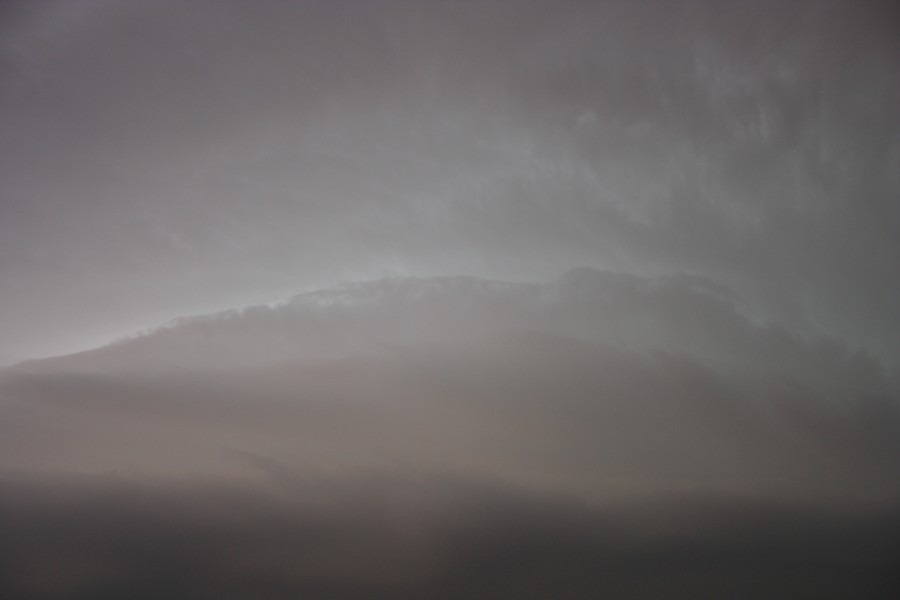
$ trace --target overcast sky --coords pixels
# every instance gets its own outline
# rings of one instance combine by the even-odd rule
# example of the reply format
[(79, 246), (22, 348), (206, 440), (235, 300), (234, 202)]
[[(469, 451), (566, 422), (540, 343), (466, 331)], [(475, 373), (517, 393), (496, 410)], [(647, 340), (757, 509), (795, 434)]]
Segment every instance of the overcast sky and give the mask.
[(885, 0), (0, 0), (0, 597), (17, 599), (240, 598), (896, 598), (900, 495), (900, 10)]
[(900, 237), (900, 74), (896, 13), (889, 2), (856, 1), (512, 2), (149, 0), (5, 1), (0, 19), (0, 352), (25, 358), (83, 349), (181, 315), (262, 302), (341, 281), (409, 274), (465, 274), (512, 280), (552, 279), (571, 267), (590, 266), (647, 275), (680, 272), (706, 275), (738, 291), (747, 310), (801, 330), (822, 330), (897, 359)]

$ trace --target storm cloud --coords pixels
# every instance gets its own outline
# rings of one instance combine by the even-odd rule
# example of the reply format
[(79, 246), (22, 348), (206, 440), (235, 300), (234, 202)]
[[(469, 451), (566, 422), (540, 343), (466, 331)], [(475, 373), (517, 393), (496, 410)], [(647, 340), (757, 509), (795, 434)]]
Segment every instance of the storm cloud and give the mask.
[(465, 278), (395, 279), (300, 295), (280, 305), (185, 319), (97, 350), (7, 368), (0, 379), (7, 586), (14, 597), (56, 598), (260, 593), (273, 598), (312, 594), (330, 597), (592, 597), (598, 593), (640, 598), (765, 594), (774, 597), (892, 597), (900, 491), (900, 418), (895, 389), (871, 357), (854, 354), (833, 340), (807, 341), (746, 321), (719, 290), (708, 291), (703, 282), (657, 281), (581, 269), (548, 284), (515, 284)]
[(893, 598), (898, 520), (896, 507), (824, 507), (816, 503), (778, 502), (760, 498), (688, 494), (644, 497), (630, 505), (589, 506), (571, 499), (446, 476), (375, 473), (348, 482), (330, 479), (296, 482), (287, 494), (282, 484), (250, 489), (212, 484), (161, 490), (151, 485), (100, 479), (76, 484), (18, 483), (4, 486), (0, 508), (9, 521), (0, 548), (15, 559), (7, 562), (2, 590), (7, 597), (48, 598), (186, 597), (265, 598), (327, 597), (332, 598), (497, 598), (585, 598), (606, 595), (618, 598), (754, 598), (807, 598)]
[(736, 289), (760, 314), (801, 331), (823, 330), (897, 359), (898, 235), (898, 66), (896, 15), (889, 2), (602, 1), (598, 2), (248, 2), (227, 0), (96, 2), (6, 2), (2, 24), (3, 94), (0, 98), (3, 335), (6, 352), (24, 358), (87, 347), (179, 315), (267, 301), (344, 281), (392, 275), (474, 275), (498, 279), (541, 280), (582, 265), (646, 275), (688, 273), (710, 276)]
[(565, 0), (477, 1), (14, 0), (0, 5), (0, 595), (14, 599), (212, 597), (319, 598), (896, 598), (900, 546), (900, 15), (891, 2), (872, 0)]

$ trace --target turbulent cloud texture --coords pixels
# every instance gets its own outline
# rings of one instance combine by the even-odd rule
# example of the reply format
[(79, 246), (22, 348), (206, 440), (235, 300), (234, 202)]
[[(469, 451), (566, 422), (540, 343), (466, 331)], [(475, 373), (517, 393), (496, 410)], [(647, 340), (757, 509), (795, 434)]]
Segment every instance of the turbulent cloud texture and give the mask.
[(0, 377), (5, 510), (10, 532), (7, 588), (26, 597), (107, 597), (144, 590), (149, 596), (264, 592), (273, 598), (309, 594), (333, 597), (497, 597), (591, 597), (598, 592), (641, 598), (763, 594), (774, 597), (846, 597), (852, 590), (890, 598), (900, 512), (900, 418), (895, 389), (871, 357), (852, 353), (834, 340), (807, 341), (741, 318), (723, 290), (697, 280), (649, 280), (580, 268), (548, 284), (514, 284), (467, 278), (393, 279), (300, 295), (281, 305), (188, 319), (90, 352), (18, 365)]
[(6, 0), (0, 14), (0, 598), (35, 600), (126, 598), (900, 598), (900, 269), (900, 15), (892, 2), (875, 0), (299, 0)]
[(0, 99), (0, 177), (3, 182), (0, 252), (4, 313), (0, 328), (8, 353), (25, 357), (84, 347), (182, 314), (252, 304), (341, 281), (395, 274), (484, 276), (497, 279), (542, 280), (581, 264), (645, 275), (689, 273), (712, 277), (736, 289), (760, 315), (802, 332), (822, 330), (897, 361), (898, 231), (900, 95), (896, 16), (890, 2), (693, 0), (468, 2), (385, 0), (361, 3), (200, 0), (193, 1), (61, 2), (9, 2), (0, 29), (4, 91)]

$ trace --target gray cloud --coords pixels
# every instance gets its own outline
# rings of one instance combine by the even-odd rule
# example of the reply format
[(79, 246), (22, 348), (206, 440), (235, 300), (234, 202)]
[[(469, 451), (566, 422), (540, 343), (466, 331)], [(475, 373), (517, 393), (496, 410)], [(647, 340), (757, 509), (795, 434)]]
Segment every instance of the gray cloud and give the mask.
[(795, 598), (894, 597), (897, 523), (896, 509), (835, 507), (803, 502), (696, 494), (645, 497), (630, 506), (593, 507), (563, 498), (454, 477), (432, 476), (417, 480), (377, 473), (349, 482), (299, 486), (291, 493), (217, 485), (163, 487), (102, 478), (88, 486), (26, 482), (6, 483), (0, 496), (0, 508), (10, 523), (1, 542), (4, 596), (19, 598), (207, 597), (212, 594), (222, 598), (319, 596), (333, 598), (493, 598), (499, 595), (529, 598), (586, 598), (601, 593), (630, 598), (756, 597)]
[(285, 305), (194, 319), (87, 353), (24, 364), (4, 372), (0, 388), (4, 400), (6, 468), (100, 470), (127, 468), (240, 473), (231, 450), (349, 468), (356, 464), (408, 464), (417, 468), (461, 468), (502, 476), (551, 481), (565, 487), (619, 485), (775, 485), (840, 494), (845, 485), (864, 494), (892, 494), (897, 485), (900, 421), (895, 388), (871, 357), (855, 355), (835, 341), (808, 342), (773, 328), (754, 325), (739, 315), (721, 291), (704, 289), (702, 281), (650, 280), (580, 269), (548, 285), (500, 283), (469, 278), (389, 280), (299, 296)]
[(834, 395), (866, 393), (891, 394), (891, 377), (877, 356), (853, 348), (839, 339), (822, 336), (799, 336), (774, 323), (758, 323), (748, 316), (748, 306), (734, 292), (710, 279), (682, 275), (648, 278), (580, 267), (546, 283), (510, 283), (467, 277), (395, 278), (349, 284), (332, 289), (296, 295), (286, 301), (182, 319), (94, 351), (53, 360), (49, 364), (72, 369), (166, 369), (192, 367), (221, 368), (297, 360), (380, 354), (399, 347), (437, 344), (525, 330), (549, 332), (596, 344), (644, 352), (657, 350), (686, 355), (720, 369), (789, 376)]
[[(713, 277), (737, 289), (761, 315), (800, 333), (823, 331), (896, 360), (897, 236), (897, 63), (889, 6), (873, 2), (716, 3), (602, 2), (464, 4), (379, 2), (354, 7), (330, 3), (150, 2), (99, 3), (65, 26), (46, 24), (42, 72), (33, 74), (24, 58), (40, 50), (20, 40), (6, 58), (21, 82), (2, 99), (4, 332), (14, 355), (82, 346), (184, 313), (250, 303), (344, 280), (391, 274), (467, 274), (519, 280), (544, 279), (579, 264), (646, 274), (689, 272)], [(26, 9), (29, 32), (52, 18), (61, 3), (45, 3), (41, 11)], [(23, 19), (10, 19), (5, 30), (16, 41)]]
[(635, 598), (761, 593), (769, 597), (892, 597), (900, 478), (900, 418), (895, 393), (871, 357), (855, 356), (837, 342), (815, 343), (749, 321), (735, 310), (733, 294), (705, 280), (681, 278), (652, 279), (581, 269), (548, 284), (512, 284), (463, 277), (383, 280), (298, 296), (284, 304), (185, 320), (88, 353), (27, 363), (0, 372), (0, 549), (0, 592), (18, 598), (207, 596), (450, 597), (594, 597), (598, 590)]
[(0, 596), (13, 598), (304, 597), (467, 598), (896, 597), (900, 438), (900, 277), (900, 142), (897, 9), (883, 1), (543, 0), (428, 1), (14, 0), (0, 3)]

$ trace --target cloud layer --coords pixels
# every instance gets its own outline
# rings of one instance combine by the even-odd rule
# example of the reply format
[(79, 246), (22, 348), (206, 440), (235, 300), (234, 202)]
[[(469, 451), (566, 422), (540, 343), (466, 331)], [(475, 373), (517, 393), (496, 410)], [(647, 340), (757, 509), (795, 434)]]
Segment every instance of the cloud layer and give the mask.
[(896, 540), (900, 526), (896, 510), (839, 508), (766, 499), (684, 494), (645, 497), (629, 505), (589, 506), (578, 501), (451, 477), (412, 478), (382, 472), (353, 480), (301, 480), (263, 491), (215, 484), (165, 489), (101, 479), (79, 484), (20, 483), (3, 486), (0, 509), (9, 522), (0, 545), (5, 558), (1, 591), (10, 598), (161, 598), (165, 597), (276, 598), (316, 597), (339, 598), (593, 598), (600, 594), (618, 598), (850, 598), (892, 598), (895, 591)]
[(0, 326), (10, 353), (25, 356), (85, 347), (178, 315), (252, 303), (342, 281), (392, 274), (471, 275), (514, 280), (543, 280), (580, 264), (642, 275), (689, 273), (711, 277), (737, 290), (760, 316), (802, 333), (825, 331), (898, 362), (897, 275), (898, 122), (895, 107), (900, 99), (894, 14), (888, 1), (711, 2), (605, 1), (455, 3), (382, 0), (352, 7), (312, 1), (297, 4), (201, 0), (187, 9), (181, 2), (136, 0), (122, 3), (12, 3), (1, 31), (6, 92), (0, 99), (0, 177), (4, 181), (0, 243), (4, 312)]
[(2, 502), (6, 526), (3, 586), (15, 598), (56, 598), (180, 595), (378, 597), (594, 597), (599, 592), (637, 598), (766, 595), (770, 597), (892, 597), (900, 491), (900, 417), (893, 389), (870, 357), (854, 356), (836, 342), (811, 342), (750, 322), (736, 311), (727, 291), (697, 280), (651, 280), (581, 269), (546, 284), (513, 284), (466, 278), (384, 280), (296, 297), (284, 304), (189, 319), (95, 351), (7, 368), (0, 378)]
[(900, 209), (900, 53), (896, 6), (882, 0), (487, 0), (481, 1), (7, 0), (0, 10), (0, 598), (24, 599), (171, 598), (896, 598), (900, 547)]

